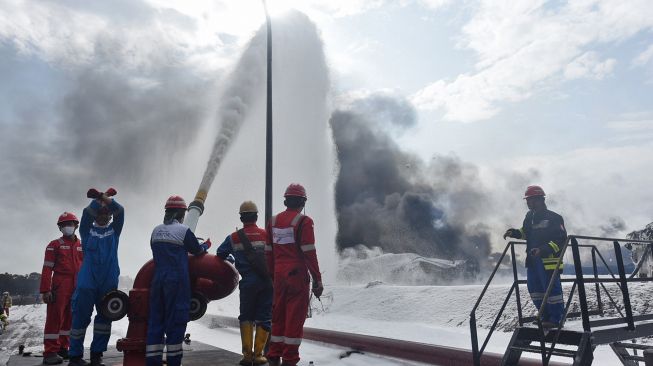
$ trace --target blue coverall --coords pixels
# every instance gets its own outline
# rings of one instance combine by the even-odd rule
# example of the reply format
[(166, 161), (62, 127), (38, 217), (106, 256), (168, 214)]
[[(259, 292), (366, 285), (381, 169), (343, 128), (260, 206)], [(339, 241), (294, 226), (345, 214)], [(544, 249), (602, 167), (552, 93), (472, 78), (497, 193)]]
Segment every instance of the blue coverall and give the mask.
[(167, 366), (180, 366), (183, 354), (182, 345), (190, 310), (191, 292), (187, 251), (197, 256), (206, 253), (207, 244), (201, 244), (189, 227), (174, 220), (169, 224), (161, 224), (154, 229), (151, 236), (151, 247), (155, 264), (155, 271), (150, 290), (150, 302), (146, 351), (146, 362), (148, 366), (162, 365), (162, 356), (165, 343)]
[[(534, 305), (539, 309), (556, 266), (562, 248), (565, 243), (567, 235), (562, 216), (547, 209), (539, 211), (530, 211), (526, 214), (521, 231), (521, 239), (527, 240), (527, 257), (526, 261), (527, 273), (527, 287)], [(559, 324), (564, 314), (564, 305), (560, 275), (563, 271), (561, 262), (558, 274), (554, 280), (552, 290), (548, 298), (542, 320)], [(540, 256), (531, 256), (530, 251), (535, 248), (540, 248)]]
[[(124, 222), (124, 208), (115, 199), (107, 206), (114, 218), (111, 223), (105, 226), (99, 226), (93, 222), (102, 206), (95, 199), (84, 209), (79, 228), (84, 255), (82, 263), (77, 279), (77, 286), (72, 297), (72, 325), (70, 333), (70, 357), (83, 356), (83, 345), (87, 327), (90, 323), (93, 307), (98, 307), (103, 297), (112, 290), (117, 289), (120, 271), (117, 254), (120, 236)], [(111, 332), (111, 322), (98, 312), (94, 318), (93, 339), (91, 346), (91, 353), (98, 353), (106, 351)]]
[[(245, 255), (244, 247), (236, 233), (233, 233), (224, 240), (222, 244), (218, 247), (216, 255), (226, 260), (231, 253), (235, 260), (235, 265), (241, 277), (239, 284), (240, 300), (240, 313), (239, 318), (240, 322), (251, 322), (262, 327), (269, 332), (271, 329), (271, 312), (273, 296), (273, 291), (272, 284), (270, 279), (264, 279), (255, 272)], [(254, 250), (264, 252), (266, 236), (265, 230), (257, 227), (255, 223), (244, 223), (244, 229), (246, 234), (250, 240)]]

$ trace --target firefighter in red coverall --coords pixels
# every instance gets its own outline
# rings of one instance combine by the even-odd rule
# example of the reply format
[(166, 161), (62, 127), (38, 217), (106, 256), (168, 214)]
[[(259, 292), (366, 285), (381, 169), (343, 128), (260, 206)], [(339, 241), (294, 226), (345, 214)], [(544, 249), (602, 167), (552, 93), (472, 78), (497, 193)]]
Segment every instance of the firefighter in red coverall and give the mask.
[(69, 337), (70, 333), (72, 316), (71, 307), (71, 298), (76, 285), (76, 278), (83, 259), (82, 245), (75, 232), (79, 224), (77, 217), (73, 213), (65, 212), (59, 216), (57, 224), (63, 236), (52, 241), (47, 245), (43, 267), (40, 288), (43, 302), (47, 304), (47, 314), (44, 332), (44, 346), (43, 363), (49, 365), (62, 363), (64, 358), (68, 358)]
[(284, 193), (286, 210), (271, 218), (268, 224), (268, 240), (265, 247), (268, 267), (273, 276), (274, 290), (272, 325), (268, 358), (270, 366), (285, 365), (295, 365), (300, 361), (299, 348), (303, 335), (303, 328), (309, 304), (309, 271), (313, 281), (312, 291), (318, 299), (322, 294), (323, 288), (316, 252), (313, 223), (311, 218), (301, 213), (307, 199), (305, 188), (299, 184), (290, 184)]

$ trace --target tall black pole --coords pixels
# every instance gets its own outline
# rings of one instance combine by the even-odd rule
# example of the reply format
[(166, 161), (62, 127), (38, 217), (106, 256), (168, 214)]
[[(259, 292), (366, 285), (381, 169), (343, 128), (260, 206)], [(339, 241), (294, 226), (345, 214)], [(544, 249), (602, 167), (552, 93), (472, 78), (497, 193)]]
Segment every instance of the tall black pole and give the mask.
[(266, 0), (263, 0), (263, 4), (266, 16), (267, 34), (267, 98), (266, 121), (266, 175), (265, 198), (265, 220), (266, 226), (272, 215), (272, 144), (273, 140), (272, 135), (272, 47), (271, 24), (267, 6)]

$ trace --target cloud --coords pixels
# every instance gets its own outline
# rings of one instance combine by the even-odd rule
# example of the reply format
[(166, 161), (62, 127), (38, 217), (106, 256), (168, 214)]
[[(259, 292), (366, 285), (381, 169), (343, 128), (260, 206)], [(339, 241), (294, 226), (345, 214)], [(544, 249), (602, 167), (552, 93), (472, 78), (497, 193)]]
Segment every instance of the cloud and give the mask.
[(332, 1), (316, 1), (312, 3), (312, 8), (334, 17), (343, 17), (357, 15), (373, 9), (377, 9), (387, 2), (384, 0), (334, 0)]
[(450, 0), (418, 0), (417, 2), (422, 5), (432, 10), (439, 10), (451, 4), (453, 2)]
[(202, 18), (196, 19), (170, 8), (158, 8), (144, 1), (122, 1), (109, 5), (102, 2), (81, 2), (71, 1), (57, 3), (10, 1), (4, 2), (0, 14), (0, 36), (23, 56), (35, 56), (58, 67), (84, 67), (101, 59), (104, 65), (123, 68), (147, 70), (152, 67), (168, 66), (173, 67), (183, 63), (187, 66), (212, 73), (225, 65), (225, 50), (229, 52), (218, 35), (208, 33)]
[(555, 81), (560, 77), (601, 79), (611, 72), (616, 61), (609, 58), (601, 62), (597, 52), (589, 52), (599, 44), (617, 44), (653, 27), (653, 7), (645, 0), (625, 2), (619, 1), (585, 1), (564, 3), (558, 7), (540, 0), (509, 2), (484, 0), (480, 1), (468, 23), (464, 26), (458, 44), (460, 48), (473, 51), (477, 56), (476, 70), (458, 75), (452, 80), (438, 80), (428, 85), (414, 94), (411, 98), (418, 108), (429, 110), (441, 110), (444, 114), (444, 119), (465, 122), (472, 122), (490, 118), (501, 110), (503, 103), (520, 101), (529, 98), (548, 82)]
[(648, 48), (639, 54), (632, 62), (634, 66), (643, 66), (649, 63), (653, 58), (653, 44), (651, 44)]
[(590, 51), (578, 57), (567, 65), (564, 70), (564, 76), (570, 80), (582, 78), (600, 80), (611, 73), (616, 63), (616, 59), (607, 59), (603, 61), (600, 60), (596, 52)]
[(643, 112), (630, 113), (626, 113), (619, 116), (614, 120), (606, 122), (606, 127), (613, 132), (613, 140), (623, 143), (627, 143), (640, 142), (647, 143), (653, 139), (653, 111), (641, 111)]

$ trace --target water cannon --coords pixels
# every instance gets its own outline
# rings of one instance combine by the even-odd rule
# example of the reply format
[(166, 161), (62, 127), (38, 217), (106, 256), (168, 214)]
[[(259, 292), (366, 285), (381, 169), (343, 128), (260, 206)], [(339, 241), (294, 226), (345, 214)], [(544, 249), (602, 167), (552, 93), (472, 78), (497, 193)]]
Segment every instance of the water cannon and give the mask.
[(195, 232), (196, 228), (199, 218), (203, 213), (204, 209), (204, 204), (207, 197), (208, 191), (201, 189), (199, 189), (196, 194), (194, 200), (189, 204), (187, 213), (184, 222), (191, 230), (191, 231)]

